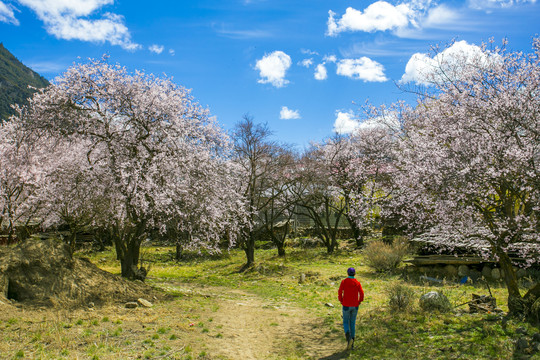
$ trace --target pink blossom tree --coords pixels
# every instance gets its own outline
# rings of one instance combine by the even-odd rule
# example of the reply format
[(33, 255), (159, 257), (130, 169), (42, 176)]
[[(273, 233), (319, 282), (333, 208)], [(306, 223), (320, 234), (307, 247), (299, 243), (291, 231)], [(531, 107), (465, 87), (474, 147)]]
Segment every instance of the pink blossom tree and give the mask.
[(451, 63), (443, 61), (430, 73), (424, 75), (431, 80), (431, 86), (419, 99), (418, 106), (403, 114), (404, 130), (400, 150), (399, 172), (395, 174), (400, 191), (393, 199), (401, 202), (402, 215), (411, 222), (420, 220), (434, 225), (433, 231), (437, 230), (440, 243), (449, 247), (456, 246), (456, 237), (450, 235), (458, 233), (462, 242), (484, 250), (485, 255), (496, 257), (503, 272), (509, 295), (509, 307), (511, 311), (522, 311), (522, 299), (509, 253), (518, 251), (531, 262), (538, 259), (540, 219), (540, 183), (540, 41), (535, 39), (531, 53), (510, 52), (503, 48), (488, 48), (485, 44), (476, 56), (463, 58)]
[(43, 209), (43, 205), (40, 200), (39, 189), (46, 179), (46, 174), (40, 165), (41, 155), (40, 148), (34, 141), (29, 141), (20, 130), (20, 124), (14, 121), (10, 121), (0, 124), (0, 225), (7, 233), (9, 242), (13, 241), (18, 228), (23, 231), (32, 221), (38, 221), (40, 213)]
[[(98, 188), (104, 196), (102, 210), (106, 213), (100, 219), (109, 228), (121, 265), (122, 276), (130, 278), (145, 278), (144, 269), (138, 269), (140, 246), (152, 228), (164, 232), (172, 226), (189, 233), (193, 231), (193, 214), (197, 214), (197, 236), (190, 236), (191, 246), (216, 247), (224, 230), (242, 219), (242, 198), (235, 189), (234, 168), (229, 165), (230, 147), (226, 136), (209, 115), (208, 111), (197, 104), (185, 89), (168, 80), (137, 72), (131, 74), (118, 65), (110, 65), (100, 60), (74, 66), (43, 92), (36, 94), (20, 117), (28, 133), (70, 141), (73, 145), (84, 144), (84, 148), (70, 168), (57, 173), (72, 177), (71, 184), (75, 184), (78, 176), (87, 176), (92, 181), (84, 181), (85, 186)], [(63, 188), (63, 207), (68, 205), (69, 191), (78, 191), (58, 183), (58, 189)]]
[(348, 135), (339, 135), (328, 140), (319, 147), (322, 155), (321, 160), (329, 171), (328, 178), (333, 186), (338, 190), (338, 197), (344, 201), (345, 208), (344, 215), (350, 225), (358, 247), (363, 246), (364, 237), (369, 231), (379, 213), (379, 205), (391, 195), (389, 177), (391, 173), (392, 159), (395, 142), (392, 136), (392, 131), (382, 122), (373, 126), (363, 127)]
[[(347, 201), (343, 196), (341, 189), (333, 183), (334, 177), (333, 159), (328, 152), (329, 148), (315, 144), (299, 158), (295, 175), (296, 180), (290, 188), (295, 198), (296, 211), (299, 215), (308, 217), (313, 224), (313, 228), (318, 239), (326, 248), (328, 253), (333, 253), (338, 247), (338, 241), (339, 229), (348, 207)], [(333, 147), (331, 153), (335, 155)]]

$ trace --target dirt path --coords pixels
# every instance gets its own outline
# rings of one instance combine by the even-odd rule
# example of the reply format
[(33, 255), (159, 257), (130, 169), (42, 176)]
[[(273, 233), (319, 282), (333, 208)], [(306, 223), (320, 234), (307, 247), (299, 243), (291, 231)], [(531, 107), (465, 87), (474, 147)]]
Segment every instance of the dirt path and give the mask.
[(300, 359), (315, 359), (334, 360), (346, 358), (347, 353), (343, 352), (344, 344), (339, 334), (328, 332), (328, 326), (323, 325), (323, 320), (314, 316), (306, 310), (289, 303), (268, 301), (258, 296), (241, 291), (215, 287), (195, 288), (185, 284), (181, 286), (191, 287), (191, 291), (196, 291), (201, 295), (209, 297), (215, 300), (218, 310), (211, 314), (213, 327), (219, 329), (221, 337), (209, 336), (204, 341), (210, 355), (232, 360), (241, 359), (247, 360), (278, 359), (286, 358), (285, 354), (294, 354)]

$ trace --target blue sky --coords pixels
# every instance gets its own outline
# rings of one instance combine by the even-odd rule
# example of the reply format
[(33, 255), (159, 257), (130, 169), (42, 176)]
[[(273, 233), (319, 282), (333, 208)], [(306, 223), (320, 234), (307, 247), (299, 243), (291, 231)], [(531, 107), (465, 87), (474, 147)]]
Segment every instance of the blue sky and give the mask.
[(506, 37), (510, 49), (530, 51), (532, 38), (540, 32), (540, 5), (534, 0), (501, 0), (433, 1), (427, 0), (393, 1), (313, 0), (309, 1), (259, 0), (145, 1), (133, 0), (0, 0), (0, 42), (20, 60), (51, 81), (74, 63), (108, 54), (111, 62), (158, 75), (166, 75), (182, 86), (192, 89), (193, 96), (211, 112), (225, 129), (231, 129), (247, 112), (258, 122), (267, 122), (278, 140), (304, 147), (311, 141), (320, 141), (337, 131), (347, 132), (358, 126), (362, 118), (361, 106), (367, 100), (376, 105), (404, 99), (410, 101), (412, 96), (401, 91), (396, 84), (407, 81), (414, 84), (423, 82), (420, 75), (431, 46), (443, 46), (456, 39), (455, 52), (474, 52), (475, 47), (493, 37), (498, 45)]

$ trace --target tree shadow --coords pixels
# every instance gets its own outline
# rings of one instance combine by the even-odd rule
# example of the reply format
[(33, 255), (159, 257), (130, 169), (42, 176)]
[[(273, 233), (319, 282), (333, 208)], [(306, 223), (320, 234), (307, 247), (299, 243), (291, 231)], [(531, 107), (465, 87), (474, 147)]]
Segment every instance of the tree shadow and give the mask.
[(317, 360), (340, 360), (345, 358), (349, 353), (349, 351), (348, 350), (344, 350), (335, 353), (331, 355), (320, 358)]

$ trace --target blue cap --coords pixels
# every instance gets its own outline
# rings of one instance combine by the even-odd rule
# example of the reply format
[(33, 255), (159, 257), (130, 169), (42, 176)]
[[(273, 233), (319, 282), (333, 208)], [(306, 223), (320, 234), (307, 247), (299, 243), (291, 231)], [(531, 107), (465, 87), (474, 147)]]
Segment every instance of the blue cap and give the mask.
[(354, 276), (355, 274), (355, 269), (351, 267), (352, 268), (348, 268), (347, 272), (349, 276)]

